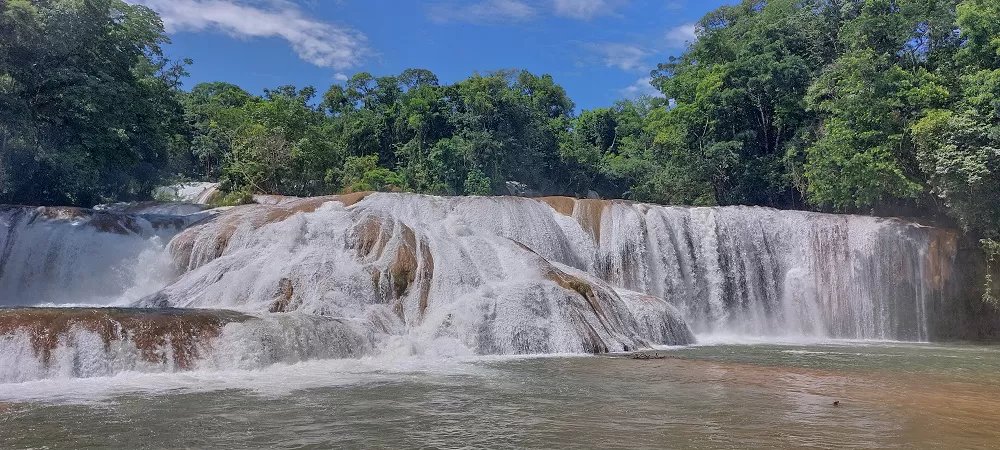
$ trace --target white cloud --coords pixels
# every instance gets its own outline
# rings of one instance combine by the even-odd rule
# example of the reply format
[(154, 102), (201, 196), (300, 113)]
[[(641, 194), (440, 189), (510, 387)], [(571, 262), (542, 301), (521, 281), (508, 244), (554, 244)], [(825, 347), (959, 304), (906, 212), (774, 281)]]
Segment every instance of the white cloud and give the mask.
[(598, 16), (614, 14), (616, 10), (629, 0), (545, 0), (551, 4), (551, 9), (542, 6), (542, 0), (478, 0), (474, 1), (444, 0), (433, 4), (428, 11), (428, 15), (431, 20), (438, 23), (460, 22), (473, 23), (493, 23), (525, 21), (535, 19), (546, 13), (578, 20), (590, 20)]
[(649, 48), (629, 43), (584, 43), (583, 47), (591, 53), (597, 55), (601, 63), (608, 67), (614, 67), (624, 71), (645, 72), (649, 69), (648, 59), (659, 58), (661, 53), (685, 49), (691, 43), (697, 40), (697, 25), (692, 22), (674, 27), (667, 31), (664, 42)]
[(680, 25), (669, 30), (666, 35), (666, 41), (668, 46), (673, 49), (683, 49), (689, 44), (697, 40), (697, 26), (693, 23)]
[(632, 44), (614, 43), (589, 43), (584, 45), (587, 49), (596, 54), (601, 58), (603, 64), (609, 67), (615, 67), (627, 71), (632, 71), (645, 68), (647, 66), (643, 60), (650, 54), (641, 47)]
[(295, 4), (284, 0), (256, 1), (220, 0), (129, 0), (130, 2), (147, 6), (159, 13), (168, 32), (187, 31), (220, 31), (239, 38), (258, 38), (277, 37), (286, 40), (300, 58), (316, 66), (343, 69), (357, 66), (368, 52), (366, 36), (353, 29), (328, 23), (308, 16)]
[(335, 73), (333, 77), (335, 81), (341, 82), (345, 82), (349, 80), (349, 76), (344, 73), (338, 72), (339, 73)]
[(482, 1), (458, 3), (453, 1), (433, 4), (428, 11), (429, 18), (433, 21), (439, 23), (459, 22), (480, 23), (512, 22), (530, 20), (537, 16), (536, 9), (523, 1), (517, 0), (482, 0)]
[(606, 0), (553, 0), (554, 11), (557, 15), (581, 20), (589, 20), (597, 16), (614, 13), (614, 5), (612, 5)]
[(663, 97), (663, 94), (651, 85), (652, 78), (647, 76), (639, 79), (627, 87), (620, 90), (621, 96), (628, 98), (634, 98), (647, 96), (650, 97)]

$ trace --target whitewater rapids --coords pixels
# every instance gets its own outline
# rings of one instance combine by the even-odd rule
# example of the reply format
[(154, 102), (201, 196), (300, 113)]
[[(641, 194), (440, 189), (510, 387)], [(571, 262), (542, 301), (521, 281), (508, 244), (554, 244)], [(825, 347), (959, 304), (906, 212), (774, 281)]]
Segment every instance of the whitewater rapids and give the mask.
[(14, 307), (60, 304), (130, 306), (129, 310), (55, 309), (42, 316), (36, 309), (10, 309), (0, 313), (0, 383), (63, 376), (98, 376), (130, 371), (248, 368), (319, 358), (350, 358), (381, 353), (502, 355), (550, 353), (598, 353), (694, 343), (694, 336), (734, 335), (761, 338), (828, 338), (924, 341), (933, 338), (933, 317), (953, 295), (957, 234), (892, 219), (822, 214), (751, 207), (688, 208), (572, 198), (438, 197), (412, 194), (360, 193), (342, 196), (315, 198), (260, 197), (257, 204), (210, 211), (177, 206), (89, 210), (13, 207), (0, 208), (0, 305)]

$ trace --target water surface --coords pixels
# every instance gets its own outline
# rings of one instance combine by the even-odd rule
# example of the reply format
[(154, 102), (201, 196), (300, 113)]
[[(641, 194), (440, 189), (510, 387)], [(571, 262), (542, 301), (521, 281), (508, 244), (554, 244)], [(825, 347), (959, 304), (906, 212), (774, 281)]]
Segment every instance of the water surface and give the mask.
[(621, 357), (550, 357), (526, 358), (339, 360), (274, 367), (258, 371), (198, 372), (186, 374), (125, 374), (110, 378), (56, 380), (0, 385), (0, 448), (159, 447), (277, 448), (372, 447), (399, 448), (436, 447), (745, 448), (749, 447), (882, 448), (979, 448), (1000, 446), (1000, 347), (843, 342), (817, 345), (710, 345), (657, 351), (664, 359), (639, 360)]

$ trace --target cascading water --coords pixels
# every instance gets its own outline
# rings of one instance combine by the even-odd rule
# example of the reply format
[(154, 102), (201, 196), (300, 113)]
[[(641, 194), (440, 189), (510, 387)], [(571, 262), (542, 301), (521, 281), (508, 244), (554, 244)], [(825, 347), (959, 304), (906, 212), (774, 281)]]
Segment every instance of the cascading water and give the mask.
[(270, 206), (254, 205), (237, 208), (216, 220), (186, 231), (170, 244), (179, 271), (187, 272), (180, 280), (144, 302), (144, 306), (170, 306), (190, 308), (222, 308), (249, 312), (288, 311), (365, 321), (377, 330), (391, 335), (410, 334), (420, 344), (432, 340), (453, 341), (480, 354), (498, 354), (619, 351), (651, 344), (684, 344), (691, 339), (677, 312), (664, 300), (613, 287), (576, 268), (546, 259), (528, 244), (481, 227), (429, 203), (408, 213), (401, 208), (408, 198), (414, 205), (431, 197), (407, 196), (395, 211), (379, 209), (381, 194), (350, 207), (321, 199), (298, 200)]
[(184, 215), (121, 213), (76, 208), (0, 206), (0, 306), (55, 304), (88, 304), (99, 305), (124, 304), (155, 291), (171, 278), (169, 261), (164, 257), (163, 248), (173, 236), (195, 222), (208, 217), (211, 213), (193, 213), (189, 208)]
[[(277, 362), (377, 354), (500, 354), (626, 351), (647, 346), (688, 344), (697, 335), (928, 340), (933, 313), (948, 298), (957, 239), (953, 233), (895, 220), (742, 207), (686, 208), (570, 198), (458, 197), (364, 193), (345, 196), (307, 199), (261, 197), (257, 204), (189, 216), (145, 216), (134, 212), (189, 213), (188, 206), (115, 207), (105, 212), (6, 208), (0, 230), (0, 304), (28, 306), (44, 303), (130, 304), (134, 307), (186, 309), (126, 309), (103, 315), (91, 310), (63, 310), (62, 316), (28, 319), (36, 310), (10, 310), (0, 317), (0, 382), (64, 375), (93, 376), (124, 370), (160, 371), (193, 368), (257, 367)], [(162, 330), (140, 340), (133, 329)], [(171, 326), (200, 331), (192, 335), (173, 332)], [(186, 227), (162, 250), (163, 241)], [(174, 312), (163, 326), (162, 311)], [(139, 292), (153, 294), (135, 301)]]
[(30, 308), (0, 310), (0, 382), (20, 382), (44, 378), (109, 376), (124, 371), (155, 373), (197, 369), (207, 370), (254, 369), (277, 363), (293, 363), (307, 360), (358, 357), (368, 352), (371, 345), (370, 337), (350, 323), (318, 316), (294, 315), (273, 315), (258, 317), (227, 311), (206, 310), (90, 308)]
[(487, 198), (440, 198), (424, 196), (376, 195), (358, 205), (358, 209), (374, 210), (424, 223), (449, 218), (526, 245), (547, 260), (580, 269), (615, 286), (665, 299), (679, 308), (697, 334), (719, 333), (750, 336), (843, 338), (923, 341), (930, 338), (929, 325), (932, 309), (947, 297), (958, 237), (954, 233), (892, 219), (778, 210), (756, 207), (692, 208), (648, 205), (622, 201), (576, 200), (565, 198), (526, 199), (509, 197)]

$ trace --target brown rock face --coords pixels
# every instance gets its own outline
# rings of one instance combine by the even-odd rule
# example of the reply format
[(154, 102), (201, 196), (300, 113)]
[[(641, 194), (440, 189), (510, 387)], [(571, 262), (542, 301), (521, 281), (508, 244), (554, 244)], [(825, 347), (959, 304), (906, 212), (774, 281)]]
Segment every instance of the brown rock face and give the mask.
[(544, 197), (537, 199), (547, 204), (560, 214), (571, 217), (573, 216), (577, 200), (570, 197)]
[(223, 326), (229, 323), (247, 321), (252, 317), (233, 312), (206, 310), (148, 309), (25, 308), (0, 310), (0, 337), (25, 332), (30, 338), (35, 352), (47, 365), (51, 359), (52, 353), (75, 326), (100, 335), (107, 349), (113, 341), (129, 341), (137, 347), (146, 361), (154, 363), (168, 363), (163, 349), (168, 348), (172, 350), (173, 362), (178, 368), (189, 369), (200, 356), (198, 345), (208, 343), (220, 335)]
[(605, 211), (612, 206), (614, 201), (609, 200), (587, 199), (576, 199), (568, 197), (543, 197), (538, 199), (547, 204), (560, 214), (575, 218), (580, 224), (591, 236), (595, 242), (600, 242), (601, 230), (603, 218)]
[(958, 249), (958, 234), (952, 230), (934, 229), (930, 244), (926, 255), (925, 274), (925, 279), (930, 280), (933, 288), (937, 290), (945, 290), (949, 281), (953, 279), (953, 273), (954, 266), (953, 261)]
[(274, 302), (270, 308), (270, 312), (274, 313), (279, 312), (285, 312), (296, 309), (301, 304), (301, 300), (294, 301), (294, 287), (291, 280), (287, 278), (282, 278), (279, 283)]
[[(413, 229), (400, 222), (374, 215), (368, 215), (358, 220), (352, 234), (352, 241), (348, 244), (357, 251), (358, 255), (372, 273), (372, 280), (375, 291), (383, 294), (385, 302), (393, 304), (395, 310), (402, 318), (403, 314), (402, 301), (416, 285), (419, 289), (419, 309), (422, 314), (428, 306), (431, 282), (433, 277), (434, 261), (428, 244), (417, 236)], [(383, 280), (388, 281), (387, 285), (382, 284)], [(391, 257), (386, 259), (388, 253)]]
[[(591, 284), (584, 280), (566, 273), (554, 267), (549, 267), (544, 276), (566, 290), (576, 293), (584, 299), (592, 310), (605, 330), (610, 331), (609, 318), (605, 313), (598, 293)], [(577, 311), (575, 321), (587, 332), (583, 337), (584, 345), (589, 352), (595, 354), (608, 353), (609, 349), (598, 332), (589, 322), (584, 319), (582, 312)]]

